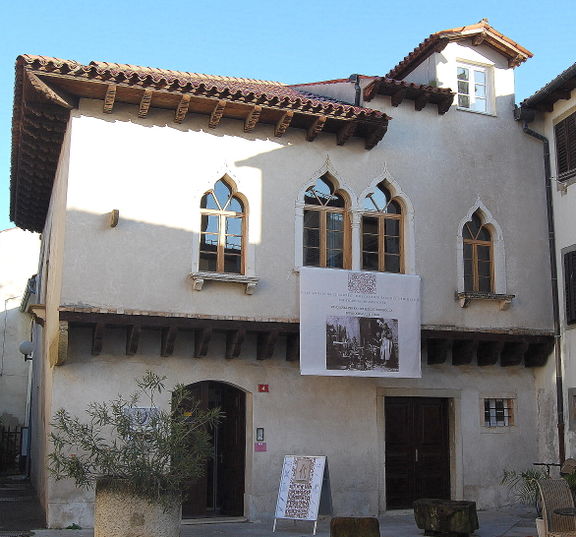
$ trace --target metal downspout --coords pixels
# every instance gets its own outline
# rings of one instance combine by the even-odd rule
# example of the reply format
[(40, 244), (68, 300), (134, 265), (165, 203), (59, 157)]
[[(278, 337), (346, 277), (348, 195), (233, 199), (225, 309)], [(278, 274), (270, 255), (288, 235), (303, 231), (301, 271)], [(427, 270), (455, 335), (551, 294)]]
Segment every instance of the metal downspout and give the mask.
[(554, 336), (554, 350), (556, 378), (557, 420), (559, 459), (561, 465), (565, 459), (565, 433), (563, 387), (562, 362), (560, 344), (560, 331), (558, 285), (558, 276), (556, 256), (555, 231), (552, 198), (551, 173), (550, 162), (550, 149), (549, 140), (544, 136), (529, 128), (526, 120), (523, 124), (523, 131), (527, 134), (537, 139), (543, 143), (545, 174), (545, 182), (548, 228), (549, 253), (551, 269), (551, 277), (553, 308)]
[(361, 96), (360, 75), (358, 74), (353, 74), (349, 76), (349, 81), (355, 85), (355, 106), (360, 106)]

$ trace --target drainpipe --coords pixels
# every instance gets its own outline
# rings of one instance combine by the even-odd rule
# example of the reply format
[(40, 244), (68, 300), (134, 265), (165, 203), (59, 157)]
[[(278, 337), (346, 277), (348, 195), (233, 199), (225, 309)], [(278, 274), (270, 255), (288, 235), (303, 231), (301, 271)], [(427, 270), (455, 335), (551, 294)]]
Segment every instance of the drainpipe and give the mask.
[(358, 74), (352, 74), (349, 78), (350, 82), (355, 84), (355, 106), (360, 106), (361, 94), (360, 79), (360, 75)]
[(560, 323), (558, 289), (558, 274), (556, 256), (555, 231), (552, 197), (550, 158), (550, 146), (548, 138), (529, 128), (527, 123), (534, 119), (535, 115), (534, 111), (520, 108), (515, 108), (515, 119), (523, 121), (523, 132), (543, 143), (543, 152), (545, 172), (545, 183), (548, 229), (549, 254), (551, 270), (552, 302), (553, 308), (554, 338), (554, 351), (556, 379), (557, 421), (559, 463), (563, 463), (565, 459), (565, 432), (563, 386), (562, 363), (560, 344)]

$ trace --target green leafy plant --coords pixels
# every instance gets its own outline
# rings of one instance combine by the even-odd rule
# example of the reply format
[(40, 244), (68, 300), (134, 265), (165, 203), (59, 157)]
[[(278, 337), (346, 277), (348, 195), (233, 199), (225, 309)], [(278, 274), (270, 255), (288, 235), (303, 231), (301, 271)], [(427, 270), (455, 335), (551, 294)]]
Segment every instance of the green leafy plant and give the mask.
[[(192, 481), (203, 475), (206, 461), (212, 451), (210, 430), (223, 416), (218, 408), (206, 410), (200, 408), (199, 403), (191, 398), (183, 385), (177, 385), (172, 392), (172, 405), (169, 411), (157, 407), (156, 400), (165, 390), (164, 378), (148, 370), (141, 379), (136, 379), (137, 390), (127, 398), (119, 395), (110, 402), (91, 402), (84, 412), (85, 421), (63, 409), (58, 410), (53, 419), (51, 437), (53, 449), (49, 456), (49, 471), (56, 480), (71, 478), (79, 488), (90, 488), (97, 483), (99, 488), (137, 495), (151, 502), (159, 502), (167, 509), (182, 500), (182, 495)], [(142, 408), (142, 400), (147, 406)]]
[(502, 476), (501, 484), (507, 487), (509, 491), (519, 502), (524, 504), (533, 505), (537, 513), (540, 517), (541, 511), (538, 499), (538, 491), (537, 480), (547, 477), (547, 473), (533, 469), (529, 469), (522, 471), (509, 470), (505, 469)]

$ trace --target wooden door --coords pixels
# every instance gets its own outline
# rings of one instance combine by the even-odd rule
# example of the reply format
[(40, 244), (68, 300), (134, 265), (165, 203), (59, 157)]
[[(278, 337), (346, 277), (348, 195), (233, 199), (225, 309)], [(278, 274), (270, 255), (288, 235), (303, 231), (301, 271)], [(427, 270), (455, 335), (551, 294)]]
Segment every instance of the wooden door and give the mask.
[(421, 498), (450, 498), (450, 468), (448, 399), (431, 398), (391, 397), (385, 399), (386, 453), (386, 496), (388, 509), (411, 508), (414, 500)]
[(245, 394), (240, 390), (224, 383), (205, 381), (188, 387), (192, 396), (201, 402), (201, 408), (220, 407), (225, 416), (214, 430), (212, 438), (213, 454), (206, 464), (205, 475), (196, 481), (191, 483), (187, 500), (182, 505), (183, 518), (215, 516), (243, 516), (244, 506), (245, 430), (246, 426), (245, 413)]

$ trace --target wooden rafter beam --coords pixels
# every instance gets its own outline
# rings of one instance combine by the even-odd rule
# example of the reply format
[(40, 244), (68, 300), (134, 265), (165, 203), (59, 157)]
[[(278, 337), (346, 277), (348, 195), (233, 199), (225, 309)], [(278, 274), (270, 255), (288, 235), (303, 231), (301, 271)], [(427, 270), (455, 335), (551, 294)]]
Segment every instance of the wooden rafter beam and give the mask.
[(117, 85), (113, 84), (107, 85), (107, 87), (104, 99), (103, 110), (104, 113), (112, 113), (113, 108), (115, 101), (117, 89)]
[(291, 362), (299, 360), (299, 334), (288, 334), (286, 337), (286, 360)]
[(191, 98), (191, 96), (187, 94), (181, 96), (182, 97), (176, 109), (174, 120), (175, 123), (182, 123), (186, 116), (188, 112)]
[(244, 342), (246, 331), (245, 329), (236, 329), (238, 330), (228, 331), (226, 335), (226, 358), (229, 359), (236, 358), (240, 355), (243, 342)]
[(93, 328), (92, 342), (91, 355), (98, 355), (101, 353), (103, 345), (104, 330), (105, 326), (104, 323), (96, 323)]
[(212, 334), (212, 327), (207, 327), (195, 330), (195, 357), (204, 357), (207, 355)]
[(127, 327), (126, 346), (126, 355), (135, 355), (138, 349), (141, 331), (141, 325), (130, 325)]
[(270, 330), (270, 331), (258, 334), (257, 341), (257, 360), (264, 360), (272, 358), (278, 337), (278, 330)]
[(317, 117), (309, 128), (308, 128), (306, 136), (306, 140), (310, 142), (315, 140), (316, 136), (321, 132), (325, 125), (327, 117), (322, 115)]
[(472, 38), (472, 45), (474, 46), (478, 46), (482, 44), (484, 42), (486, 35), (484, 31), (483, 31)]
[(215, 129), (219, 124), (224, 112), (226, 105), (226, 100), (219, 100), (216, 104), (210, 116), (208, 127), (214, 129)]
[(341, 146), (345, 144), (353, 135), (356, 130), (357, 125), (356, 122), (348, 121), (338, 130), (337, 135), (337, 145)]
[(365, 141), (365, 149), (369, 150), (375, 147), (385, 135), (387, 131), (387, 125), (385, 126), (380, 126), (375, 128), (366, 136)]
[(453, 341), (450, 339), (429, 339), (427, 343), (427, 363), (430, 365), (438, 364), (442, 364), (446, 362), (451, 351)]
[(454, 94), (452, 94), (447, 96), (438, 103), (438, 114), (441, 115), (445, 114), (450, 108), (452, 104), (454, 98)]
[(452, 365), (468, 365), (473, 363), (476, 358), (478, 346), (478, 341), (471, 339), (464, 340), (454, 340), (452, 348)]
[(153, 90), (148, 89), (143, 92), (141, 100), (139, 105), (138, 118), (145, 118), (148, 114), (151, 104), (153, 94)]
[(167, 357), (172, 355), (174, 351), (175, 344), (176, 338), (178, 332), (178, 328), (174, 326), (170, 326), (162, 329), (161, 336), (161, 349), (160, 353), (162, 357)]
[(407, 88), (399, 88), (396, 92), (391, 95), (391, 106), (396, 107), (400, 105), (406, 96), (407, 92)]
[(531, 344), (526, 352), (525, 357), (525, 367), (539, 367), (544, 366), (547, 362), (548, 358), (552, 352), (554, 348), (554, 340), (544, 343)]
[(262, 111), (262, 107), (258, 105), (254, 105), (250, 110), (244, 124), (244, 132), (251, 132), (255, 127), (259, 120)]
[(293, 111), (289, 110), (284, 113), (275, 126), (274, 135), (276, 137), (282, 137), (288, 128), (292, 120), (294, 115)]
[(26, 71), (26, 75), (29, 82), (35, 90), (41, 94), (47, 99), (53, 103), (61, 107), (69, 110), (75, 108), (77, 105), (75, 98), (65, 92), (64, 91), (49, 85), (33, 73)]
[(522, 363), (525, 354), (528, 349), (529, 344), (525, 341), (519, 341), (515, 342), (509, 342), (505, 344), (500, 357), (500, 365), (504, 367), (518, 365)]
[(430, 98), (430, 94), (425, 92), (426, 93), (421, 93), (415, 100), (415, 109), (416, 111), (420, 111), (425, 107), (428, 102)]
[(513, 68), (521, 64), (526, 58), (523, 54), (519, 54), (514, 57), (509, 59), (508, 62), (508, 66), (509, 68)]
[(364, 101), (368, 102), (372, 100), (376, 95), (378, 92), (381, 83), (380, 80), (375, 80), (365, 88), (364, 93)]
[(480, 341), (477, 351), (477, 362), (478, 366), (486, 366), (493, 365), (497, 364), (500, 358), (501, 353), (504, 346), (504, 341), (499, 340), (499, 341)]

